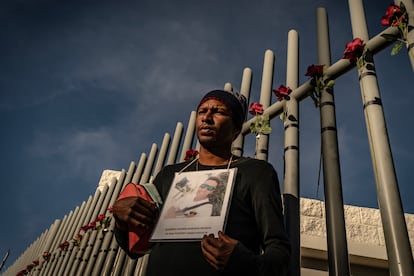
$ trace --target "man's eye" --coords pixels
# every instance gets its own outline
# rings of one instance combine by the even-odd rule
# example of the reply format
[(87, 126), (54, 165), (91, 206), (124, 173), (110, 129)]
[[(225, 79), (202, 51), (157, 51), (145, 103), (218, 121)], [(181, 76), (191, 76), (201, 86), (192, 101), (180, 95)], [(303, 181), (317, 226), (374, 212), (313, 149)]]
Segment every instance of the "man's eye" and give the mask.
[(228, 115), (228, 112), (224, 110), (219, 110), (215, 113), (218, 113), (224, 115)]

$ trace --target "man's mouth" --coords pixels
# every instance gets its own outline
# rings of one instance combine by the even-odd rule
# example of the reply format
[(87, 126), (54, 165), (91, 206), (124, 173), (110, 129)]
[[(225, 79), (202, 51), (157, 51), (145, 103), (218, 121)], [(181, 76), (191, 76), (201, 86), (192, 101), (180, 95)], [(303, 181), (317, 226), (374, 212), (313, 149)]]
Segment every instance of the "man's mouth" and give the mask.
[(199, 132), (202, 135), (210, 135), (214, 132), (214, 128), (212, 127), (204, 126), (206, 127), (200, 127)]

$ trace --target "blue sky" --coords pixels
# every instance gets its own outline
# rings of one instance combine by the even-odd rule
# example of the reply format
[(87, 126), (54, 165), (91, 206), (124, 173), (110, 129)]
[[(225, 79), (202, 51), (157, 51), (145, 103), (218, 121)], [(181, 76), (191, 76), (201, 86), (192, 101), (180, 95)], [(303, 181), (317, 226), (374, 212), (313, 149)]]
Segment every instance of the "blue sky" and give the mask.
[[(153, 142), (160, 144), (165, 132), (173, 133), (177, 122), (187, 123), (189, 115), (205, 92), (222, 87), (229, 81), (238, 91), (244, 67), (253, 69), (252, 101), (258, 100), (264, 55), (267, 49), (274, 51), (276, 63), (273, 84), (275, 88), (285, 83), (287, 33), (291, 29), (298, 30), (300, 39), (300, 84), (308, 79), (304, 76), (307, 66), (316, 63), (315, 18), (316, 7), (326, 7), (329, 16), (331, 43), (331, 61), (335, 62), (342, 57), (344, 45), (352, 39), (347, 1), (318, 1), (296, 0), (289, 1), (247, 0), (174, 1), (160, 0), (124, 1), (95, 1), (8, 0), (0, 2), (0, 110), (1, 144), (0, 173), (2, 177), (0, 207), (3, 211), (0, 236), (0, 257), (10, 248), (9, 266), (55, 219), (61, 218), (93, 194), (103, 170), (128, 168), (130, 161), (137, 161), (142, 152), (148, 152)], [(413, 192), (410, 171), (414, 153), (412, 120), (414, 112), (412, 107), (414, 79), (406, 51), (402, 51), (396, 56), (391, 56), (389, 47), (375, 57), (378, 79), (397, 176), (405, 213), (414, 213)], [(346, 204), (377, 208), (377, 199), (357, 74), (355, 69), (336, 80), (335, 93), (339, 146), (344, 200)], [(300, 161), (301, 171), (301, 197), (323, 199), (323, 183), (317, 186), (320, 145), (319, 115), (310, 98), (301, 103)], [(385, 28), (379, 22), (391, 1), (364, 1), (369, 31), (372, 37)], [(269, 159), (281, 176), (283, 172), (282, 122), (276, 118), (272, 123), (273, 129)], [(246, 155), (253, 156), (252, 150), (247, 150)], [(246, 140), (253, 144), (251, 134)]]

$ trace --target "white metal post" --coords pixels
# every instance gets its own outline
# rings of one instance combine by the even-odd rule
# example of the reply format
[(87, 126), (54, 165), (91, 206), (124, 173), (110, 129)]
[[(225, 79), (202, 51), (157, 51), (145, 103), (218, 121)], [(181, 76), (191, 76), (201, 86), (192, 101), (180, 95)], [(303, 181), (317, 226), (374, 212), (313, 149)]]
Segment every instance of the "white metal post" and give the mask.
[[(284, 102), (286, 114), (284, 124), (284, 166), (283, 189), (283, 196), (285, 225), (292, 248), (291, 259), (289, 267), (289, 276), (300, 276), (300, 211), (299, 178), (299, 106), (297, 101), (293, 96), (289, 99)], [(294, 30), (288, 31), (287, 60), (286, 86), (292, 89), (298, 88), (299, 70), (299, 37), (298, 32)]]
[[(373, 166), (377, 189), (379, 206), (383, 227), (388, 259), (390, 275), (397, 276), (403, 276), (414, 275), (414, 264), (402, 204), (391, 151), (383, 109), (378, 85), (373, 57), (368, 46), (368, 51), (362, 68), (358, 68), (364, 111)], [(365, 41), (369, 39), (368, 30), (365, 21), (364, 9), (362, 0), (349, 0), (352, 28), (354, 37), (358, 37)]]

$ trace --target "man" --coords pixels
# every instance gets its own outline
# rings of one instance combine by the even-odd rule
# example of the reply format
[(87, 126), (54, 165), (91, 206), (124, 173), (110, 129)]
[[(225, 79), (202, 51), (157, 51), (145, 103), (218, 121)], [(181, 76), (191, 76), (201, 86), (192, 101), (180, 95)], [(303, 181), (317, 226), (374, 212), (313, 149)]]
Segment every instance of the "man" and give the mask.
[[(245, 119), (247, 106), (245, 98), (239, 94), (220, 90), (213, 90), (205, 95), (197, 108), (196, 127), (197, 136), (200, 144), (199, 158), (190, 165), (186, 162), (165, 167), (156, 177), (154, 182), (164, 200), (168, 193), (175, 173), (183, 170), (188, 171), (221, 169), (237, 167), (238, 169), (226, 225), (224, 232), (213, 233), (204, 236), (200, 242), (161, 242), (154, 244), (149, 258), (146, 276), (181, 275), (201, 276), (214, 275), (285, 275), (289, 261), (290, 247), (284, 228), (279, 184), (276, 172), (270, 164), (264, 161), (248, 158), (233, 156), (231, 152), (231, 144), (240, 132)], [(121, 247), (127, 250), (126, 230), (128, 224), (145, 228), (156, 223), (159, 212), (154, 205), (141, 199), (126, 198), (115, 202), (113, 211), (116, 222), (115, 234)]]

